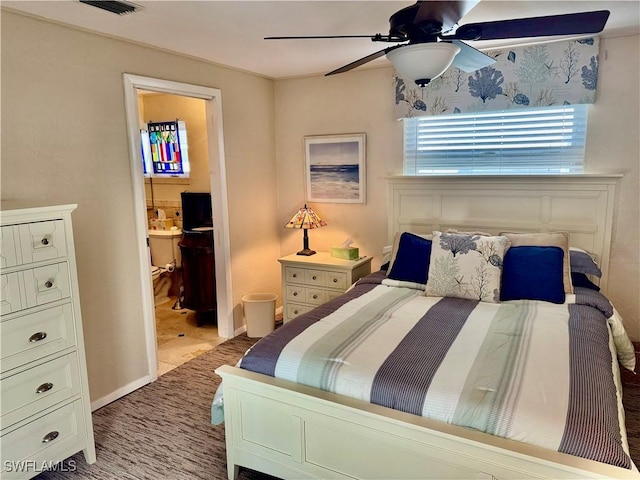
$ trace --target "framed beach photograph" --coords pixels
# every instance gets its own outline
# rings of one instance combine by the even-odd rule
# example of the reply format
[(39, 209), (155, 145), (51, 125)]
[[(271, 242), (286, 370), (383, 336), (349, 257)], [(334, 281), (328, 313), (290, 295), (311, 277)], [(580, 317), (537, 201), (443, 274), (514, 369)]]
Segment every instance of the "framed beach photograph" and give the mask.
[(366, 135), (362, 133), (352, 134), (314, 136), (304, 137), (306, 185), (307, 202), (344, 203), (366, 203), (366, 184), (365, 163)]

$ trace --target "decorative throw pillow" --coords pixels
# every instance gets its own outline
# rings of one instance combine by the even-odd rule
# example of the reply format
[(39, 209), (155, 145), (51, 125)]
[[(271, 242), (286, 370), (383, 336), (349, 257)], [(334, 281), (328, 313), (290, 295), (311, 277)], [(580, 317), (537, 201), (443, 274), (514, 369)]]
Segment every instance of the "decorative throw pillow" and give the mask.
[(562, 249), (557, 247), (522, 246), (517, 247), (511, 246), (505, 254), (501, 287), (501, 300), (505, 301), (512, 300), (538, 300), (560, 304), (564, 303), (565, 297), (563, 277), (564, 255)]
[(509, 239), (512, 247), (519, 246), (555, 246), (561, 248), (564, 255), (563, 276), (564, 290), (566, 294), (574, 294), (571, 280), (570, 271), (569, 242), (569, 234), (566, 232), (546, 232), (544, 233), (500, 233)]
[(454, 297), (472, 299), (485, 302), (496, 303), (500, 302), (500, 285), (504, 254), (509, 245), (508, 239), (503, 236), (487, 236), (443, 233), (436, 231), (433, 236), (432, 250), (425, 295), (431, 296)]
[(390, 279), (422, 285), (422, 289), (426, 284), (432, 245), (432, 241), (408, 232), (402, 232), (394, 243), (394, 250), (395, 254), (387, 271), (387, 277)]

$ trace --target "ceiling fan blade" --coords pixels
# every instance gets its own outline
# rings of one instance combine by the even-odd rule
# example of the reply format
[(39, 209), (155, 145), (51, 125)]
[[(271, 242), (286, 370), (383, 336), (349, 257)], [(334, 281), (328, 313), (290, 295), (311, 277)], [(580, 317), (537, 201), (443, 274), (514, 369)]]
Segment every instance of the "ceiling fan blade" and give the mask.
[(496, 62), (496, 60), (480, 51), (461, 41), (457, 40), (452, 40), (452, 43), (458, 46), (461, 50), (455, 57), (452, 64), (464, 72), (470, 73), (490, 65)]
[(444, 40), (458, 39), (463, 40), (487, 40), (565, 35), (594, 34), (603, 30), (609, 15), (609, 10), (597, 11), (517, 19), (469, 24), (459, 27), (453, 36), (440, 37)]
[(359, 59), (344, 66), (330, 72), (324, 75), (327, 76), (342, 73), (349, 71), (357, 67), (381, 57), (390, 51), (401, 46), (394, 46), (381, 50)]
[(480, 0), (445, 0), (441, 1), (420, 1), (416, 3), (419, 5), (413, 24), (418, 24), (427, 21), (439, 21), (442, 25), (442, 31), (445, 32), (449, 30), (458, 23), (458, 21), (476, 6)]
[(264, 37), (265, 40), (276, 40), (299, 39), (322, 39), (345, 38), (367, 38), (374, 39), (381, 34), (377, 34), (375, 35), (342, 35), (320, 36), (276, 36)]

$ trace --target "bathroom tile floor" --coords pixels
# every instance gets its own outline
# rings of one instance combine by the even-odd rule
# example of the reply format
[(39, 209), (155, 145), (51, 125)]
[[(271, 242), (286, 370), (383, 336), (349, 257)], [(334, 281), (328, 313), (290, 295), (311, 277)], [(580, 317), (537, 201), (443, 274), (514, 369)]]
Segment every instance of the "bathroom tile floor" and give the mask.
[(158, 350), (158, 372), (159, 376), (208, 351), (224, 341), (225, 339), (218, 336), (218, 330), (216, 325), (212, 323), (204, 323), (200, 328), (196, 324), (196, 312), (188, 309), (174, 310), (172, 308), (176, 301), (175, 297), (155, 306), (156, 322), (156, 330)]

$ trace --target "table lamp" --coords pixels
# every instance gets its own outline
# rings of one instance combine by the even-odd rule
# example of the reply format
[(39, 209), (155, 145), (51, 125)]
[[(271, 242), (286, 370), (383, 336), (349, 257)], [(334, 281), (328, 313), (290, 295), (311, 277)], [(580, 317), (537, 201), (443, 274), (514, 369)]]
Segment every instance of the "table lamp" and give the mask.
[(309, 248), (309, 243), (307, 230), (310, 229), (322, 227), (327, 225), (314, 211), (305, 204), (303, 208), (300, 208), (287, 224), (283, 228), (300, 228), (304, 230), (303, 239), (303, 250), (297, 252), (297, 255), (311, 256), (317, 253)]

